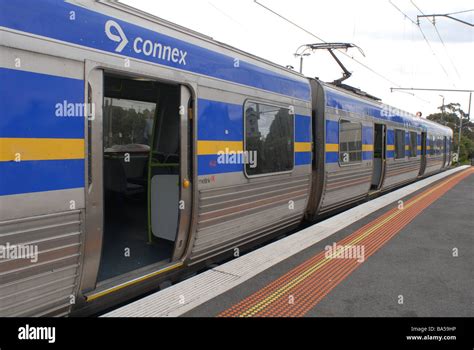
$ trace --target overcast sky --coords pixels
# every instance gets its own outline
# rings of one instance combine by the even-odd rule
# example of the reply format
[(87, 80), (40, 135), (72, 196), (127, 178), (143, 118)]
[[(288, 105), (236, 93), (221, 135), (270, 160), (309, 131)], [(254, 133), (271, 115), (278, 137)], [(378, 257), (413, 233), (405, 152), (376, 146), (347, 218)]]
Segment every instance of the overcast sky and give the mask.
[[(468, 94), (454, 93), (416, 92), (414, 97), (408, 93), (390, 92), (390, 88), (399, 85), (403, 87), (474, 89), (474, 28), (445, 18), (437, 18), (436, 27), (427, 19), (421, 20), (420, 25), (432, 48), (424, 40), (419, 28), (390, 4), (389, 0), (290, 0), (259, 0), (259, 2), (288, 18), (324, 40), (330, 42), (351, 42), (361, 47), (365, 53), (365, 58), (356, 50), (350, 50), (349, 54), (393, 82), (389, 82), (371, 72), (354, 61), (338, 53), (341, 60), (354, 75), (345, 82), (382, 98), (384, 102), (413, 113), (421, 110), (425, 116), (436, 111), (442, 100), (441, 95), (445, 95), (446, 103), (459, 101), (466, 112), (468, 108)], [(290, 64), (299, 70), (299, 60), (292, 55), (301, 44), (318, 43), (317, 39), (288, 23), (250, 0), (121, 0), (127, 4), (212, 37), (217, 40), (285, 66)], [(410, 18), (416, 22), (416, 15), (420, 13), (413, 4), (426, 14), (455, 12), (474, 9), (474, 0), (390, 0)], [(320, 51), (305, 59), (304, 74), (327, 81), (332, 81), (341, 75), (341, 70), (327, 52)], [(453, 15), (468, 22), (474, 23), (474, 11)], [(436, 28), (445, 44), (440, 43)]]

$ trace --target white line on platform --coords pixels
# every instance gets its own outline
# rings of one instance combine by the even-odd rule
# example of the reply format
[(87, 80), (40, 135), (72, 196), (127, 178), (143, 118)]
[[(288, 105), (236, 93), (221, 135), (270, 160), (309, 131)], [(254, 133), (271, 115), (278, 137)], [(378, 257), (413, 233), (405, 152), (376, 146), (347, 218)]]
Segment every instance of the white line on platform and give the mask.
[(124, 306), (106, 314), (101, 317), (174, 317), (179, 316), (233, 288), (280, 262), (306, 249), (374, 212), (411, 194), (441, 179), (467, 168), (469, 166), (463, 166), (438, 174), (417, 182), (353, 208), (291, 235), (210, 270)]

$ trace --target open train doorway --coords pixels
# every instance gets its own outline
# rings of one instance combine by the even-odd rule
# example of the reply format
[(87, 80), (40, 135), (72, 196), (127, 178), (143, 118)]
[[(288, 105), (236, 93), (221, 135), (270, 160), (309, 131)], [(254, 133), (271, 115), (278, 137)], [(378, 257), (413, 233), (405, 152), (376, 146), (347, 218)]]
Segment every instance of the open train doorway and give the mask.
[[(173, 260), (180, 223), (179, 201), (182, 196), (181, 189), (182, 177), (189, 174), (182, 174), (182, 117), (180, 113), (180, 107), (182, 103), (182, 86), (140, 78), (135, 78), (105, 73), (103, 92), (103, 195), (104, 208), (102, 248), (100, 264), (97, 281), (105, 281), (151, 265), (156, 266), (167, 265)], [(187, 132), (183, 138), (187, 140)]]
[(371, 190), (375, 191), (379, 190), (382, 186), (384, 178), (385, 173), (386, 157), (386, 126), (382, 124), (374, 124), (374, 142), (373, 149), (374, 147), (373, 166), (373, 170), (371, 186)]

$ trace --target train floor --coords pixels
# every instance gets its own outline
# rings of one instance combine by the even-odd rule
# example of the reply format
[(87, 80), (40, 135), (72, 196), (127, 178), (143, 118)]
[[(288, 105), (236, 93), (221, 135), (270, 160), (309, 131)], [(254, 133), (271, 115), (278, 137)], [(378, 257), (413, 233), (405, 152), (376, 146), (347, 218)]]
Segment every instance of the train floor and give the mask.
[(105, 224), (104, 241), (104, 247), (102, 252), (100, 269), (99, 270), (98, 281), (103, 281), (152, 264), (160, 262), (167, 263), (172, 254), (174, 247), (174, 243), (166, 240), (154, 238), (152, 243), (148, 243), (147, 220), (147, 212), (146, 199), (138, 198), (125, 198), (117, 196), (107, 200), (107, 204), (104, 215)]
[[(474, 316), (474, 305), (472, 301), (474, 255), (470, 253), (474, 242), (472, 209), (474, 205), (474, 167), (444, 175), (428, 184), (408, 190), (401, 189), (389, 195), (391, 199), (386, 205), (381, 196), (378, 208), (375, 203), (379, 198), (323, 222), (317, 224), (282, 240), (259, 250), (270, 256), (289, 249), (310, 237), (321, 234), (339, 222), (340, 226), (296, 253), (255, 273), (251, 271), (256, 260), (262, 266), (266, 260), (255, 251), (216, 268), (213, 274), (207, 272), (180, 283), (111, 312), (107, 316), (146, 316), (225, 317), (405, 317), (411, 316), (438, 317)], [(176, 295), (184, 295), (188, 302), (183, 306), (166, 305), (166, 299)], [(355, 218), (353, 223), (343, 226), (349, 215)], [(293, 245), (285, 247), (284, 240)], [(360, 209), (369, 212), (362, 216)], [(202, 281), (202, 292), (197, 291)], [(301, 234), (299, 242), (295, 237)], [(226, 284), (231, 287), (220, 287)]]

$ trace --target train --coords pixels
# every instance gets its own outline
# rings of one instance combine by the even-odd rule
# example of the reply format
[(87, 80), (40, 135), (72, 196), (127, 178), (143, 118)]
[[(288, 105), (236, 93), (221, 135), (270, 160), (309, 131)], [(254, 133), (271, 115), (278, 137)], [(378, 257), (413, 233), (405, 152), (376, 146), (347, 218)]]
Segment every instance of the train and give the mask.
[(453, 130), (389, 106), (369, 94), (345, 85), (325, 83), (278, 65), (119, 2), (96, 0), (0, 0), (0, 247), (0, 316), (91, 316), (190, 276), (217, 262), (240, 255), (247, 250), (356, 203), (451, 167)]

